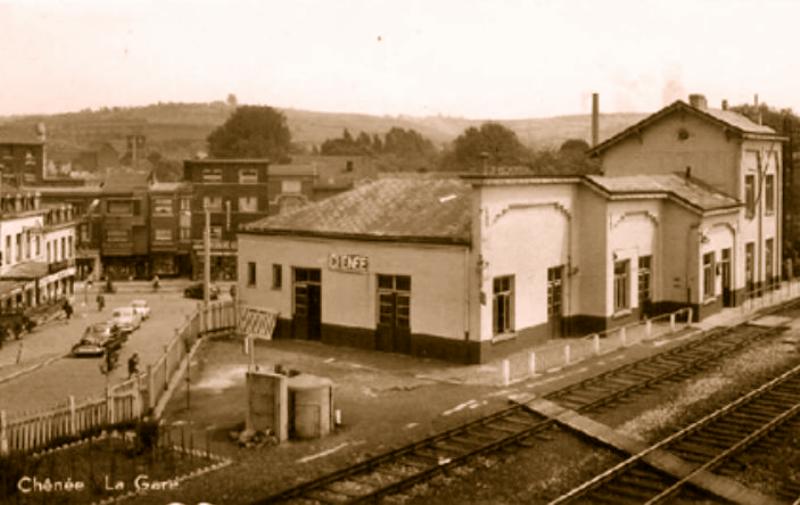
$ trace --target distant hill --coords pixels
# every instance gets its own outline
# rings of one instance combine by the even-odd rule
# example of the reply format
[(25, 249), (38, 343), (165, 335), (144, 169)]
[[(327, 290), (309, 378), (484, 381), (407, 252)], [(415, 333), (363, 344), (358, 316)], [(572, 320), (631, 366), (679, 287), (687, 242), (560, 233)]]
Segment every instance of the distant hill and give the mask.
[[(228, 118), (233, 108), (222, 101), (209, 103), (162, 103), (139, 107), (118, 107), (50, 115), (12, 116), (0, 117), (0, 138), (7, 136), (31, 135), (37, 123), (43, 122), (47, 125), (48, 145), (51, 150), (88, 148), (94, 144), (108, 142), (122, 154), (125, 150), (125, 137), (133, 133), (147, 136), (146, 153), (157, 151), (164, 157), (178, 160), (191, 157), (198, 151), (206, 151), (205, 137)], [(340, 136), (345, 127), (354, 134), (363, 131), (373, 134), (383, 134), (392, 127), (413, 128), (440, 146), (450, 142), (466, 128), (479, 125), (486, 120), (449, 117), (378, 116), (365, 114), (320, 112), (292, 109), (282, 109), (286, 116), (295, 142), (308, 148), (320, 144), (326, 139)], [(568, 138), (590, 139), (590, 115), (574, 115), (543, 118), (495, 120), (515, 131), (523, 143), (535, 147), (555, 147)], [(642, 113), (601, 114), (600, 123), (600, 138), (607, 138), (644, 117)]]

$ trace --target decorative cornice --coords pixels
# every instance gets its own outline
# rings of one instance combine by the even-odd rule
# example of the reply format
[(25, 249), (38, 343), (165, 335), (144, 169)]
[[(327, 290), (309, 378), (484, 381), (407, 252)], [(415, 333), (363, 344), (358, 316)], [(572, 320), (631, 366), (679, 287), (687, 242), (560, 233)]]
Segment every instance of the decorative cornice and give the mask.
[(615, 220), (612, 215), (611, 224), (611, 229), (613, 229), (620, 225), (621, 223), (629, 217), (633, 217), (642, 215), (650, 220), (655, 226), (659, 226), (659, 221), (657, 216), (651, 212), (647, 210), (638, 210), (636, 211), (632, 211), (626, 212), (618, 216)]
[(499, 219), (512, 210), (522, 210), (539, 208), (552, 207), (566, 217), (567, 220), (571, 220), (571, 214), (565, 206), (559, 202), (532, 202), (530, 203), (512, 203), (502, 208), (499, 212), (495, 214), (491, 220), (491, 224), (495, 224)]

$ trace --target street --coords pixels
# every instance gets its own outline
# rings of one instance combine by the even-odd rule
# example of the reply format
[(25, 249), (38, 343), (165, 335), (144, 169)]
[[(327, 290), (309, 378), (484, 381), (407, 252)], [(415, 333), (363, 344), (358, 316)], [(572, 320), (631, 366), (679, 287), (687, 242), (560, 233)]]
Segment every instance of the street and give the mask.
[[(102, 312), (98, 311), (95, 301), (96, 291), (88, 293), (89, 304), (83, 305), (84, 291), (76, 289), (74, 300), (75, 312), (70, 320), (64, 319), (63, 314), (56, 320), (36, 329), (19, 340), (8, 340), (0, 351), (0, 380), (19, 370), (51, 359), (55, 360), (40, 368), (0, 384), (0, 410), (6, 410), (11, 416), (19, 412), (44, 409), (66, 401), (70, 394), (78, 401), (87, 397), (97, 397), (103, 394), (106, 379), (100, 370), (102, 358), (85, 358), (63, 357), (80, 338), (85, 328), (90, 324), (107, 320), (111, 315), (114, 308), (127, 305), (134, 299), (145, 299), (151, 307), (151, 315), (129, 338), (120, 352), (118, 366), (110, 375), (110, 383), (116, 383), (128, 377), (127, 360), (134, 352), (139, 354), (141, 371), (157, 360), (175, 333), (197, 306), (198, 301), (184, 298), (179, 291), (143, 292), (121, 292), (105, 295), (106, 305)], [(21, 364), (15, 365), (22, 344)]]

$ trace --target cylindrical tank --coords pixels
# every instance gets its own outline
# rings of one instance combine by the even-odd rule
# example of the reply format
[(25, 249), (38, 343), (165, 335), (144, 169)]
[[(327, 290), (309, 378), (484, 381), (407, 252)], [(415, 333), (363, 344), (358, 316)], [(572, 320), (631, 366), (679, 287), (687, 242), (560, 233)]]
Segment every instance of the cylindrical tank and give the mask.
[(288, 384), (290, 408), (290, 422), (293, 427), (294, 437), (299, 438), (319, 438), (330, 433), (332, 425), (332, 404), (333, 384), (330, 379), (307, 374), (302, 374), (288, 378)]

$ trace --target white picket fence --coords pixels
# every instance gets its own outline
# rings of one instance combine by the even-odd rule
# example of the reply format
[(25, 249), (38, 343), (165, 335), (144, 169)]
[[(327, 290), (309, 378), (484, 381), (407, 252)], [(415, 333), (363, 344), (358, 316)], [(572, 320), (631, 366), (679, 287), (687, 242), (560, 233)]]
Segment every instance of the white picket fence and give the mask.
[(212, 302), (207, 309), (200, 304), (197, 311), (189, 317), (181, 327), (175, 329), (175, 334), (170, 343), (164, 346), (164, 352), (155, 363), (147, 366), (147, 371), (107, 389), (104, 397), (76, 401), (72, 395), (61, 405), (34, 413), (25, 413), (10, 419), (5, 410), (0, 410), (0, 455), (16, 451), (32, 451), (42, 448), (58, 437), (77, 435), (87, 430), (138, 419), (146, 410), (154, 408), (167, 391), (170, 381), (198, 339), (204, 334), (234, 329), (236, 316), (233, 303), (229, 301)]
[[(590, 357), (604, 354), (645, 341), (661, 338), (682, 330), (690, 325), (693, 316), (691, 308), (684, 308), (677, 311), (628, 325), (589, 335), (581, 339), (559, 342), (532, 350), (517, 353), (500, 362), (500, 381), (504, 385), (549, 371), (553, 371), (579, 362)], [(800, 278), (757, 289), (749, 294), (738, 307), (741, 322), (760, 309), (779, 304), (800, 296)]]

